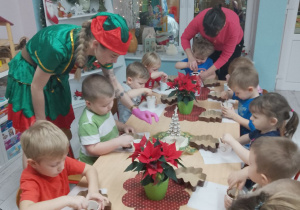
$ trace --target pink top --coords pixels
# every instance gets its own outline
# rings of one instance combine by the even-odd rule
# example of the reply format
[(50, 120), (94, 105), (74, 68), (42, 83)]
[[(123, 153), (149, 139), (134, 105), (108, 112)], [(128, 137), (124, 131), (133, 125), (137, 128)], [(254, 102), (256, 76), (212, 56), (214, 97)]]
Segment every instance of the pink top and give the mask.
[(203, 37), (213, 43), (215, 50), (222, 51), (221, 55), (214, 64), (217, 69), (221, 68), (229, 59), (233, 53), (237, 44), (239, 44), (243, 37), (243, 31), (240, 25), (239, 18), (235, 12), (231, 10), (226, 8), (222, 8), (222, 10), (225, 14), (226, 18), (225, 26), (224, 26), (216, 37), (210, 37), (205, 34), (203, 24), (203, 20), (205, 15), (210, 8), (208, 8), (199, 13), (189, 24), (186, 28), (184, 32), (181, 37), (181, 43), (184, 50), (191, 48), (190, 44), (190, 40), (198, 33)]

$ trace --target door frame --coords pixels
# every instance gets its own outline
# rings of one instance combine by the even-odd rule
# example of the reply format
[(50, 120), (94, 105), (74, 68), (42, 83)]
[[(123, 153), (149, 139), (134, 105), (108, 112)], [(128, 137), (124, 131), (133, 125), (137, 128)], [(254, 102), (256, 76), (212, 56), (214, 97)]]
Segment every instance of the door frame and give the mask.
[(288, 2), (286, 12), (286, 16), (285, 25), (282, 44), (279, 62), (278, 71), (276, 79), (276, 84), (275, 89), (280, 90), (295, 90), (300, 91), (300, 81), (297, 83), (288, 82), (286, 79), (287, 79), (287, 75), (289, 67), (289, 58), (291, 54), (292, 45), (292, 41), (297, 37), (299, 38), (300, 34), (295, 34), (294, 32), (298, 9), (300, 0), (288, 0)]

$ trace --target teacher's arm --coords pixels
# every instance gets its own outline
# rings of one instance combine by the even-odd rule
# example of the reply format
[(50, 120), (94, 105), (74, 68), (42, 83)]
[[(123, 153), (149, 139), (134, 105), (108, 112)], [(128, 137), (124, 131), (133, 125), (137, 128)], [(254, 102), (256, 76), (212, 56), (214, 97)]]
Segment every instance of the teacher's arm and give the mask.
[(36, 71), (34, 75), (33, 80), (31, 85), (31, 89), (32, 101), (33, 106), (36, 119), (37, 120), (46, 120), (45, 111), (45, 102), (43, 89), (47, 83), (50, 78), (51, 74), (45, 72), (38, 66), (37, 65)]

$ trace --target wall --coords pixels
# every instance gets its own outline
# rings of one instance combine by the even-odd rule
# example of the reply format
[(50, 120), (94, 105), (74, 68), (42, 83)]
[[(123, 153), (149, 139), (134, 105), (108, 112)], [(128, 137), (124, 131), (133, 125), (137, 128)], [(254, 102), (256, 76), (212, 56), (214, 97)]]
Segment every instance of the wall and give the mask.
[(259, 74), (260, 82), (260, 86), (264, 89), (271, 91), (275, 90), (276, 77), (278, 69), (282, 41), (285, 21), (285, 15), (287, 4), (287, 0), (261, 0), (260, 2), (257, 26), (255, 46), (253, 59), (256, 67)]
[[(0, 16), (1, 16), (14, 24), (11, 28), (13, 37), (14, 43), (18, 43), (20, 39), (22, 36), (26, 36), (30, 38), (35, 34), (37, 30), (36, 27), (36, 23), (34, 15), (32, 0), (0, 0)], [(0, 38), (3, 39), (7, 39), (7, 35), (6, 28), (4, 27), (0, 27)]]

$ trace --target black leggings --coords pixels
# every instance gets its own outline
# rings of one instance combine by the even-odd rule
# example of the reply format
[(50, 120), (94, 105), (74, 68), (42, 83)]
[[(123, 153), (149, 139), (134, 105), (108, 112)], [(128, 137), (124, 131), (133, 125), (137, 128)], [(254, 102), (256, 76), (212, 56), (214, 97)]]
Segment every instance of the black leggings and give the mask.
[[(241, 42), (237, 45), (236, 46), (235, 50), (232, 55), (226, 63), (219, 69), (216, 72), (217, 75), (219, 80), (226, 80), (225, 76), (228, 74), (228, 67), (232, 60), (236, 58), (241, 56), (241, 54), (243, 47), (244, 43), (244, 39), (242, 38)], [(209, 56), (215, 63), (218, 58), (219, 58), (222, 52), (223, 51), (216, 51), (210, 56)]]

